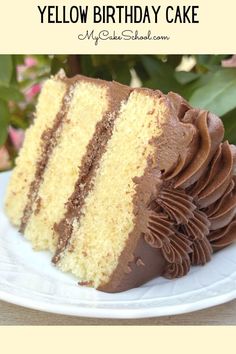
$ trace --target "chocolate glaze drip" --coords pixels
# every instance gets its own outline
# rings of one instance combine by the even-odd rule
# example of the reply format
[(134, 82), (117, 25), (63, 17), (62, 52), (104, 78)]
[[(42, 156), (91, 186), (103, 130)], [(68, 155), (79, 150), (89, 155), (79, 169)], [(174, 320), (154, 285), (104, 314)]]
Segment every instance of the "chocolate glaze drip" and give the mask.
[[(179, 96), (173, 93), (169, 93), (166, 98), (166, 105), (169, 105), (169, 123), (163, 126), (163, 135), (157, 140), (153, 140), (157, 153), (156, 158), (157, 164), (149, 161), (147, 169), (142, 177), (133, 179), (137, 185), (134, 200), (134, 212), (136, 223), (133, 231), (130, 235), (126, 248), (121, 256), (120, 261), (108, 284), (99, 288), (104, 291), (115, 292), (129, 289), (140, 283), (138, 273), (131, 272), (127, 273), (124, 265), (128, 264), (131, 269), (136, 269), (133, 260), (136, 254), (136, 245), (140, 243), (140, 237), (144, 239), (146, 243), (152, 250), (156, 250), (156, 258), (162, 256), (164, 261), (155, 272), (152, 267), (153, 257), (144, 263), (146, 267), (145, 281), (161, 274), (168, 279), (181, 277), (187, 274), (191, 265), (203, 265), (210, 260), (213, 252), (230, 244), (236, 239), (236, 152), (236, 148), (227, 142), (222, 143), (224, 129), (221, 120), (213, 114), (203, 110), (193, 109)], [(139, 256), (142, 260), (142, 254), (139, 247)], [(132, 251), (132, 260), (127, 256)], [(126, 282), (122, 282), (125, 276)]]

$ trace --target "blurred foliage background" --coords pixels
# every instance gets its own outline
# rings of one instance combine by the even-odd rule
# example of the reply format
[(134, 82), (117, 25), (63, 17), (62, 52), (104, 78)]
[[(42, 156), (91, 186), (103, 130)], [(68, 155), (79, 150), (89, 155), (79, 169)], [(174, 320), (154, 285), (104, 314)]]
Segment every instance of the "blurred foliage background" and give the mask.
[(6, 170), (13, 167), (15, 158), (23, 142), (25, 129), (29, 126), (32, 121), (35, 108), (35, 104), (43, 82), (52, 74), (57, 73), (60, 68), (64, 69), (68, 76), (72, 76), (78, 73), (89, 76), (109, 80), (114, 80), (133, 86), (143, 86), (159, 89), (165, 93), (169, 91), (175, 91), (187, 99), (194, 106), (210, 110), (222, 118), (225, 126), (225, 137), (232, 143), (236, 143), (236, 56), (228, 55), (131, 55), (38, 55), (0, 55), (0, 171)]

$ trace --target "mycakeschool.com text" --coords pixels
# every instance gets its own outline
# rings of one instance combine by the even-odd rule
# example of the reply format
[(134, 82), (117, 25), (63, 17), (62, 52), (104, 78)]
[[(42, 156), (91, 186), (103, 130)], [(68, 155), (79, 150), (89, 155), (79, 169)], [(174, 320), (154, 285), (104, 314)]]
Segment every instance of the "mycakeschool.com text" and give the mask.
[(103, 41), (130, 41), (128, 40), (135, 41), (166, 41), (170, 40), (170, 36), (168, 35), (159, 34), (155, 34), (150, 30), (149, 29), (146, 33), (142, 33), (138, 30), (134, 30), (126, 29), (128, 30), (124, 30), (119, 33), (115, 30), (111, 31), (107, 30), (101, 30), (97, 32), (94, 30), (86, 30), (85, 32), (81, 33), (78, 34), (78, 39), (81, 40), (86, 40), (93, 41), (95, 46), (97, 46)]

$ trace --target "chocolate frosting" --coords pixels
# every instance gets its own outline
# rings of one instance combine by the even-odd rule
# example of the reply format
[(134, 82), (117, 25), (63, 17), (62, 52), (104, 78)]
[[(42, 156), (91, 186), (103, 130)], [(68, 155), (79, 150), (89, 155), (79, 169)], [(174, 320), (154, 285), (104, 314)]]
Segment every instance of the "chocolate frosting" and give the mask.
[[(213, 114), (207, 111), (191, 108), (188, 103), (173, 92), (162, 98), (168, 106), (166, 123), (162, 126), (163, 134), (158, 140), (152, 139), (151, 143), (156, 146), (156, 156), (150, 160), (143, 177), (133, 179), (136, 184), (136, 193), (134, 199), (135, 226), (128, 239), (126, 247), (120, 257), (119, 263), (109, 282), (98, 289), (105, 291), (114, 292), (130, 289), (160, 275), (170, 279), (181, 277), (187, 274), (191, 265), (203, 265), (211, 260), (213, 252), (231, 244), (236, 238), (236, 146), (230, 145), (227, 141), (223, 142), (224, 130), (221, 120)], [(140, 268), (136, 265), (139, 258)]]

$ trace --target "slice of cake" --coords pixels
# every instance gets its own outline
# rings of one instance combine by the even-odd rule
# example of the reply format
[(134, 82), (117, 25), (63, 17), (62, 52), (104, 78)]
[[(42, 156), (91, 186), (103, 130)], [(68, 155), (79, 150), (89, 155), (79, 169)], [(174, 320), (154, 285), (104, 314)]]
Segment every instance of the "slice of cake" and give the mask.
[(209, 112), (192, 108), (178, 94), (170, 93), (164, 96), (161, 92), (142, 88), (132, 89), (114, 82), (108, 82), (79, 76), (69, 79), (60, 73), (46, 82), (39, 98), (34, 122), (27, 132), (24, 144), (16, 163), (9, 185), (6, 198), (6, 211), (12, 223), (16, 225), (36, 250), (51, 250), (53, 263), (63, 271), (73, 273), (82, 285), (92, 286), (102, 291), (115, 292), (126, 290), (140, 285), (157, 276), (172, 278), (180, 277), (188, 273), (191, 265), (203, 265), (211, 259), (212, 253), (232, 243), (236, 237), (236, 189), (235, 184), (236, 148), (227, 142), (222, 142), (224, 131), (221, 120)]

